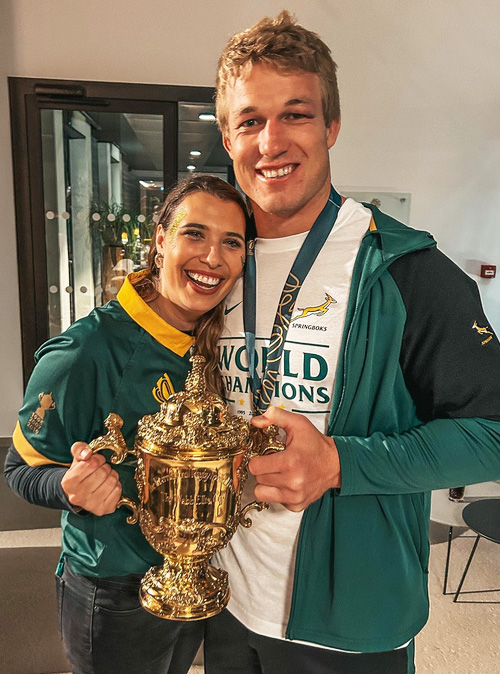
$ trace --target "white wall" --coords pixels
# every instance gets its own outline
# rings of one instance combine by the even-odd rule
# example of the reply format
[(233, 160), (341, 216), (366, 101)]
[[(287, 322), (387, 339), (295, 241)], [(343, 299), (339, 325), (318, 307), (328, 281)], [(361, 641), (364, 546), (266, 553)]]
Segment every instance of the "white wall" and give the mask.
[(22, 397), (21, 339), (20, 334), (17, 260), (14, 215), (14, 198), (12, 172), (9, 109), (7, 86), (7, 76), (15, 69), (14, 40), (12, 25), (11, 9), (8, 3), (4, 6), (0, 5), (0, 192), (0, 253), (1, 257), (0, 268), (0, 390), (0, 437), (7, 437), (12, 432), (16, 417), (16, 413)]
[[(500, 265), (500, 227), (496, 226), (500, 205), (500, 80), (498, 76), (500, 5), (497, 0), (473, 3), (469, 0), (377, 0), (287, 0), (244, 0), (185, 0), (175, 4), (166, 0), (86, 0), (82, 3), (65, 0), (2, 0), (0, 55), (8, 59), (1, 72), (17, 76), (181, 84), (212, 85), (219, 52), (230, 35), (266, 15), (275, 15), (285, 5), (297, 14), (300, 22), (321, 34), (338, 62), (344, 127), (332, 155), (334, 181), (342, 186), (412, 193), (411, 225), (431, 230), (443, 250), (477, 279), (479, 262)], [(9, 327), (0, 356), (3, 392), (10, 392), (0, 407), (0, 436), (9, 434), (20, 399), (20, 359), (13, 213), (5, 77), (0, 83), (0, 145), (2, 152), (0, 185), (4, 215), (2, 230), (2, 324)], [(491, 324), (500, 332), (500, 279), (479, 282)]]

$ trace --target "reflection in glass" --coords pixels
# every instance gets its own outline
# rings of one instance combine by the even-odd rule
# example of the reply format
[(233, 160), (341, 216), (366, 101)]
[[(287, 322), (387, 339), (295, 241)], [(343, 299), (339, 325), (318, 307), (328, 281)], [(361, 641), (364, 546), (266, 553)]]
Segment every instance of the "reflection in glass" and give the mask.
[(163, 200), (163, 116), (159, 115), (44, 109), (41, 114), (45, 224), (46, 236), (49, 326), (49, 336), (57, 335), (74, 321), (88, 314), (91, 309), (115, 298), (127, 273), (145, 267), (154, 226), (153, 217)]
[(178, 162), (178, 176), (183, 177), (195, 173), (207, 173), (231, 182), (229, 173), (231, 161), (223, 146), (221, 136), (215, 120), (214, 105), (207, 103), (180, 102), (178, 108), (178, 127), (179, 131)]

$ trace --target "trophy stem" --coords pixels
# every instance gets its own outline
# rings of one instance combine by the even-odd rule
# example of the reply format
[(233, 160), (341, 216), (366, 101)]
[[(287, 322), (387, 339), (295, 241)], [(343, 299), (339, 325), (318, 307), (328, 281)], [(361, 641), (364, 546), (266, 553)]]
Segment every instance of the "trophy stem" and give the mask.
[(165, 558), (163, 566), (152, 567), (143, 578), (140, 589), (140, 600), (145, 609), (158, 617), (182, 621), (191, 621), (211, 617), (218, 614), (227, 604), (230, 594), (228, 583), (228, 574), (224, 570), (218, 569), (209, 564), (208, 559), (197, 560), (192, 558), (172, 556)]

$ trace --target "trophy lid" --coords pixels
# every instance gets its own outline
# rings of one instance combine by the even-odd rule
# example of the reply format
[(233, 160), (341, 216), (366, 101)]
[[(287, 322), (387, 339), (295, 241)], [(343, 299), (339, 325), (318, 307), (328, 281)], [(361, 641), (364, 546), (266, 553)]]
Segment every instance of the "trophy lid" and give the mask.
[(216, 458), (237, 453), (247, 447), (249, 439), (248, 425), (243, 418), (231, 415), (224, 401), (219, 395), (207, 391), (205, 372), (205, 358), (199, 354), (190, 358), (192, 369), (186, 380), (184, 390), (170, 396), (161, 406), (160, 412), (143, 417), (139, 423), (136, 443), (140, 448), (157, 455), (176, 456)]

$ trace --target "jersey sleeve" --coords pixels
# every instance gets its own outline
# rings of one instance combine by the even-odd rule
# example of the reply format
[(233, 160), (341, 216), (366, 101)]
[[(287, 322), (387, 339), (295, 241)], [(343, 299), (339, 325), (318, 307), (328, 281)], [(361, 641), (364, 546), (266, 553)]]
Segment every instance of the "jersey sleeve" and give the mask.
[(37, 363), (28, 384), (23, 403), (13, 435), (13, 445), (19, 454), (30, 467), (50, 464), (70, 466), (72, 459), (70, 449), (74, 441), (87, 441), (91, 438), (95, 414), (95, 400), (99, 382), (98, 368), (92, 353), (93, 349), (91, 336), (85, 333), (84, 324), (67, 331), (43, 345), (36, 355)]
[(407, 317), (400, 353), (400, 363), (407, 388), (414, 402), (421, 424), (405, 432), (392, 434), (374, 433), (368, 437), (334, 436), (340, 456), (342, 473), (341, 495), (369, 493), (409, 493), (483, 482), (500, 478), (500, 344), (484, 313), (476, 284), (450, 260), (435, 248), (409, 255), (395, 262), (389, 269), (397, 285), (406, 308)]

